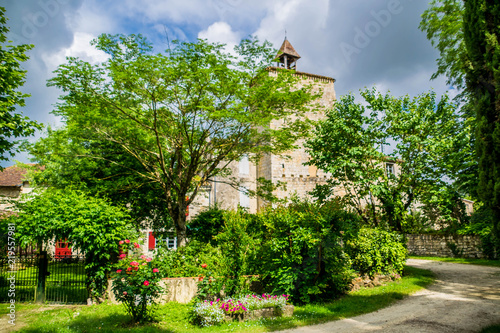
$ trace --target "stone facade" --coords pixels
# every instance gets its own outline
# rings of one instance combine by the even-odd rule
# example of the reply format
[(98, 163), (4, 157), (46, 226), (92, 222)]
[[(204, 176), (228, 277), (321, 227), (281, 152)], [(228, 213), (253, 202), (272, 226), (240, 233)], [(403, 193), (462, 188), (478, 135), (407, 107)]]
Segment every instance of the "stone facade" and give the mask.
[[(317, 184), (324, 184), (329, 175), (313, 166), (303, 165), (310, 160), (304, 148), (304, 139), (296, 143), (298, 148), (280, 155), (269, 154), (262, 157), (258, 163), (253, 163), (245, 157), (241, 160), (230, 164), (231, 177), (235, 177), (240, 184), (239, 189), (229, 185), (229, 179), (220, 178), (211, 183), (210, 188), (200, 195), (190, 208), (190, 216), (193, 216), (210, 205), (216, 203), (223, 209), (236, 209), (239, 205), (246, 208), (252, 213), (256, 212), (267, 204), (263, 199), (246, 196), (246, 190), (256, 191), (258, 178), (263, 178), (275, 184), (279, 182), (286, 183), (286, 189), (278, 189), (273, 194), (280, 199), (286, 199), (295, 194), (302, 198), (307, 196), (308, 192), (313, 190)], [(297, 88), (309, 84), (313, 86), (313, 93), (320, 93), (321, 97), (315, 101), (321, 110), (331, 108), (335, 99), (334, 78), (301, 72), (294, 72), (300, 79)], [(304, 115), (309, 119), (315, 121), (325, 118), (324, 111), (311, 111)], [(271, 128), (279, 128), (285, 120), (276, 120), (271, 123)], [(268, 70), (273, 77), (277, 75), (276, 68), (272, 67)]]
[(408, 240), (407, 245), (407, 250), (410, 255), (426, 256), (447, 257), (483, 258), (485, 257), (481, 249), (481, 240), (479, 236), (475, 235), (455, 235), (451, 236), (441, 235), (420, 235), (410, 234), (406, 236)]

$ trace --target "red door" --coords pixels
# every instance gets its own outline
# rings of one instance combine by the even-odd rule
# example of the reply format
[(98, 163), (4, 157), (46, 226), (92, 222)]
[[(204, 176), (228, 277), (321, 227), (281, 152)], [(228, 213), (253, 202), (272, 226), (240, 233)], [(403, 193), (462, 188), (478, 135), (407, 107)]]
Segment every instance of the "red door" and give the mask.
[(72, 251), (70, 247), (70, 243), (66, 240), (60, 240), (56, 242), (55, 251), (55, 258), (58, 259), (62, 259), (68, 257), (72, 255)]

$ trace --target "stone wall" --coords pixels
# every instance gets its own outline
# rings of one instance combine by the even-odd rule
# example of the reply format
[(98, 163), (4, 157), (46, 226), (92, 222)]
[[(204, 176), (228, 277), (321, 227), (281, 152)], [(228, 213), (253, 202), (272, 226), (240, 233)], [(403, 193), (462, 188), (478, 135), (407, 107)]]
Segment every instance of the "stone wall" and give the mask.
[(479, 236), (473, 235), (464, 235), (466, 236), (454, 235), (447, 236), (443, 235), (432, 235), (426, 234), (422, 235), (410, 234), (405, 236), (408, 238), (407, 247), (409, 255), (445, 257), (485, 258), (485, 257), (481, 250), (481, 241)]

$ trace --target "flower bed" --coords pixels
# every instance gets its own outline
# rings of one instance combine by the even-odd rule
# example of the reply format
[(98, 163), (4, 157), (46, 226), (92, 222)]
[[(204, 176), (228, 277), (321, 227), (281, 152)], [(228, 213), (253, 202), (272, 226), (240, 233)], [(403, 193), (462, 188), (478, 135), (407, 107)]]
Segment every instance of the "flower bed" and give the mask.
[(194, 309), (194, 313), (198, 321), (201, 326), (210, 326), (219, 324), (225, 321), (236, 320), (241, 321), (264, 317), (291, 316), (293, 313), (293, 305), (287, 305), (288, 295), (274, 295), (264, 294), (260, 296), (254, 295), (248, 295), (238, 298), (227, 298), (222, 300), (218, 299), (215, 301), (205, 301), (196, 303)]

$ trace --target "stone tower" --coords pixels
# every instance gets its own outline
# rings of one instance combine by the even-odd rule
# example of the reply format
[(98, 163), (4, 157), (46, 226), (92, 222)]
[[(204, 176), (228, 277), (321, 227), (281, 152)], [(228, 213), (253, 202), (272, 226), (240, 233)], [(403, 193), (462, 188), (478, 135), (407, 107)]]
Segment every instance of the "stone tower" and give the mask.
[[(282, 199), (288, 198), (295, 193), (300, 197), (305, 197), (309, 191), (313, 190), (317, 184), (323, 184), (329, 175), (314, 167), (302, 165), (310, 159), (304, 148), (303, 141), (297, 142), (298, 149), (285, 153), (289, 158), (279, 155), (269, 154), (265, 156), (256, 164), (252, 163), (245, 157), (238, 162), (233, 162), (230, 166), (233, 177), (239, 178), (241, 185), (241, 192), (217, 179), (212, 185), (205, 198), (200, 198), (190, 208), (190, 215), (196, 215), (198, 211), (209, 205), (216, 203), (223, 209), (236, 209), (238, 205), (248, 208), (251, 213), (256, 212), (268, 203), (259, 198), (251, 198), (246, 195), (245, 190), (256, 190), (256, 180), (261, 177), (274, 183), (281, 182), (287, 182), (286, 190), (277, 190), (273, 194)], [(276, 57), (277, 65), (269, 68), (269, 75), (277, 76), (278, 70), (285, 68), (294, 71), (294, 75), (299, 77), (298, 88), (304, 85), (312, 84), (314, 93), (321, 92), (321, 97), (314, 102), (325, 108), (331, 108), (335, 99), (335, 92), (334, 87), (335, 79), (330, 77), (297, 71), (297, 61), (301, 58), (286, 37)], [(324, 113), (316, 112), (308, 112), (305, 116), (312, 120), (318, 120), (324, 117)], [(278, 120), (272, 122), (271, 127), (280, 127), (284, 120)]]

